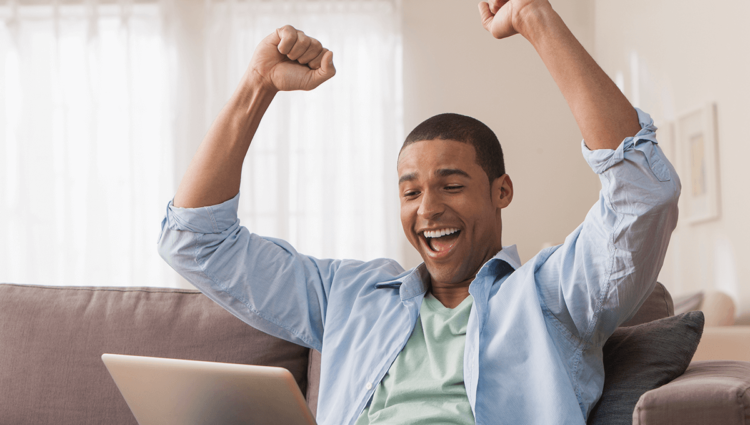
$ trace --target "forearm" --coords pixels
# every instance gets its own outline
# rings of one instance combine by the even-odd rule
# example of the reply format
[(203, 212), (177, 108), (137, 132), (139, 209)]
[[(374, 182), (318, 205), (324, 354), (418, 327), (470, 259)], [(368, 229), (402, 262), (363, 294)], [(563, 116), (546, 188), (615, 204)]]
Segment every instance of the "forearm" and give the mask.
[(173, 203), (174, 207), (195, 208), (218, 204), (234, 197), (239, 192), (241, 176), (242, 165), (253, 137), (265, 112), (275, 95), (276, 90), (260, 83), (248, 73), (213, 123), (191, 162), (174, 198)]
[(172, 206), (186, 208), (197, 208), (221, 203), (234, 197), (239, 191), (243, 162), (250, 144), (264, 114), (278, 90), (312, 90), (334, 75), (333, 54), (318, 41), (289, 25), (285, 25), (264, 38), (256, 49), (240, 84), (213, 124), (193, 159), (179, 187)]
[(565, 98), (574, 116), (588, 148), (592, 150), (601, 149), (616, 149), (625, 138), (634, 136), (640, 129), (636, 112), (631, 104), (614, 83), (587, 52), (570, 31), (557, 13), (549, 5), (542, 7), (526, 7), (521, 12), (523, 25), (520, 32), (530, 41), (542, 59)]

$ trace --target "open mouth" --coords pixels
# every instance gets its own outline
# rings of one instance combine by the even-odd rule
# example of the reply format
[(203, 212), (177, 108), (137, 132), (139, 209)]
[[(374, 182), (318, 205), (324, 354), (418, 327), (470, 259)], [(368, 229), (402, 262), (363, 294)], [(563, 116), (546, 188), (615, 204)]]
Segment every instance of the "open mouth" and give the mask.
[(453, 228), (447, 228), (434, 231), (424, 231), (422, 234), (429, 249), (437, 254), (448, 252), (453, 247), (461, 232), (459, 229)]

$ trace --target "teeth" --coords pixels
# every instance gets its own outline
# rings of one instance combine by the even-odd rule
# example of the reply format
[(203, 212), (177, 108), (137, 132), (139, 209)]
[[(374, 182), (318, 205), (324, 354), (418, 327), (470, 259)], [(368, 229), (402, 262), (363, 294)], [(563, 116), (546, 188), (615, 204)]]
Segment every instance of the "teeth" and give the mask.
[(452, 234), (459, 231), (459, 229), (455, 228), (446, 228), (448, 229), (444, 229), (433, 231), (425, 231), (423, 235), (427, 238), (437, 238), (448, 235)]

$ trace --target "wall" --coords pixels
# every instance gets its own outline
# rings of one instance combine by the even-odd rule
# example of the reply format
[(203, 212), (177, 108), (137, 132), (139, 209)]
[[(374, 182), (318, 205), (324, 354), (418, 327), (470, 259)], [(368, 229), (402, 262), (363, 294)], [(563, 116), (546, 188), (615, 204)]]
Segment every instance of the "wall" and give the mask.
[[(660, 279), (672, 292), (678, 294), (692, 291), (719, 289), (733, 297), (738, 307), (738, 322), (750, 323), (750, 262), (742, 259), (750, 258), (750, 227), (748, 223), (750, 168), (747, 164), (750, 153), (750, 29), (746, 22), (750, 14), (750, 3), (745, 0), (729, 0), (714, 4), (692, 0), (665, 0), (659, 1), (633, 0), (626, 2), (597, 0), (595, 4), (595, 58), (614, 79), (620, 73), (624, 91), (633, 103), (650, 113), (658, 126), (666, 124), (682, 114), (707, 102), (716, 102), (720, 201), (720, 217), (715, 220), (694, 224), (687, 223), (684, 213), (673, 236)], [(674, 153), (683, 147), (666, 150), (675, 164)], [(681, 169), (683, 185), (687, 177)]]
[[(581, 135), (563, 97), (532, 46), (520, 34), (504, 40), (495, 40), (481, 26), (476, 1), (436, 0), (403, 0), (404, 135), (424, 120), (438, 113), (453, 112), (471, 116), (482, 121), (495, 131), (503, 147), (507, 171), (513, 180), (515, 192), (513, 202), (503, 213), (503, 245), (517, 244), (523, 262), (537, 253), (545, 242), (559, 243), (580, 224), (589, 208), (596, 202), (600, 183), (583, 159), (580, 147)], [(557, 1), (551, 2), (586, 49), (593, 50), (593, 0)], [(404, 237), (402, 263), (406, 267), (413, 267), (422, 261)]]

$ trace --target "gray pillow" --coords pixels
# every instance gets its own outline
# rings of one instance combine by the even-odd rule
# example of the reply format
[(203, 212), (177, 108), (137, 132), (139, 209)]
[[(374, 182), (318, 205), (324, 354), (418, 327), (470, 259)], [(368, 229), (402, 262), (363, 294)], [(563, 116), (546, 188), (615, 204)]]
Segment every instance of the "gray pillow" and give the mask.
[(602, 395), (589, 416), (587, 424), (631, 425), (634, 408), (642, 394), (670, 382), (685, 372), (700, 341), (704, 324), (703, 312), (695, 311), (634, 326), (618, 328), (603, 347), (603, 358), (605, 373), (605, 381)]
[[(675, 316), (675, 307), (671, 296), (668, 290), (660, 282), (656, 282), (655, 287), (634, 316), (626, 322), (621, 324), (620, 327), (628, 327), (642, 324), (667, 317)], [(694, 310), (686, 310), (678, 313), (682, 313)]]

